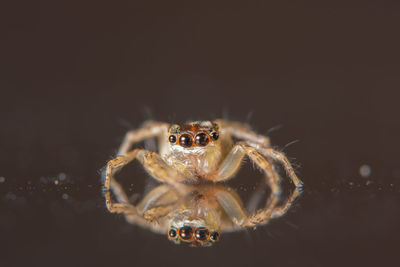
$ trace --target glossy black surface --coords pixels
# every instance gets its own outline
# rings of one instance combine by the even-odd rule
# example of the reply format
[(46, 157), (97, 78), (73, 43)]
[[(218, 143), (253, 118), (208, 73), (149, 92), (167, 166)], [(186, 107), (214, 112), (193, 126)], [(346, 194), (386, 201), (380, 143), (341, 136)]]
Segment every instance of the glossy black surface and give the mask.
[[(399, 92), (400, 76), (399, 4), (394, 1), (347, 1), (331, 3), (288, 1), (271, 2), (192, 4), (185, 2), (178, 4), (168, 2), (143, 4), (133, 1), (114, 2), (88, 1), (14, 1), (1, 7), (2, 35), (1, 42), (0, 171), (0, 266), (141, 266), (147, 265), (224, 266), (392, 266), (398, 264), (398, 243), (400, 236)], [(303, 195), (286, 216), (258, 229), (220, 235), (221, 240), (209, 248), (191, 248), (168, 241), (167, 234), (160, 235), (127, 223), (122, 216), (111, 214), (106, 210), (102, 194), (100, 174), (107, 161), (114, 156), (126, 131), (137, 127), (146, 119), (174, 122), (202, 119), (213, 119), (218, 117), (249, 122), (257, 132), (271, 136), (273, 145), (282, 148), (294, 140), (300, 140), (284, 149), (305, 185)], [(120, 174), (129, 195), (142, 193), (156, 183), (135, 163)], [(248, 163), (231, 184), (237, 191), (252, 190), (255, 173)], [(279, 131), (268, 130), (283, 124)]]

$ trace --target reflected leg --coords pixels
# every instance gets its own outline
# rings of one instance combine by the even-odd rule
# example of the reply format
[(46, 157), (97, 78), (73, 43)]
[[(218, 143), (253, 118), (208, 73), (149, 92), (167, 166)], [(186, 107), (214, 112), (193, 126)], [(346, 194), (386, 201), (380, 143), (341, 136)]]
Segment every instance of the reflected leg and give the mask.
[(287, 200), (280, 206), (275, 208), (272, 212), (271, 218), (277, 218), (282, 216), (287, 213), (287, 212), (290, 208), (296, 199), (300, 196), (301, 192), (298, 187), (295, 187), (295, 188)]

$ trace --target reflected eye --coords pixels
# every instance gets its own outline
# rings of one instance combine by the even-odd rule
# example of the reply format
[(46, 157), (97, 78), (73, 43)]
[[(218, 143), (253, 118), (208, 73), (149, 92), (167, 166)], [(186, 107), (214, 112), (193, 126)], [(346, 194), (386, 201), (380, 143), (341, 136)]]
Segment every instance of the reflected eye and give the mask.
[(199, 133), (199, 135), (198, 133), (195, 139), (195, 143), (200, 146), (205, 146), (209, 143), (209, 139), (207, 135), (208, 134), (203, 133)]
[(175, 143), (177, 139), (175, 135), (170, 135), (169, 138), (169, 142), (171, 143)]
[(179, 234), (182, 240), (186, 240), (187, 241), (191, 239), (192, 239), (193, 235), (193, 231), (191, 227), (187, 226), (185, 226), (180, 229)]
[(191, 147), (193, 142), (191, 135), (187, 134), (182, 134), (179, 139), (179, 144), (184, 147)]
[(213, 232), (211, 235), (210, 240), (214, 242), (219, 240), (219, 233), (217, 232)]
[(210, 135), (210, 136), (214, 141), (218, 139), (219, 138), (219, 134), (216, 132), (212, 132)]
[(171, 228), (168, 233), (168, 236), (171, 238), (175, 238), (177, 235), (177, 233), (175, 229)]
[(200, 228), (196, 230), (195, 235), (196, 239), (201, 241), (205, 241), (208, 240), (209, 236), (209, 232), (208, 229), (204, 228)]

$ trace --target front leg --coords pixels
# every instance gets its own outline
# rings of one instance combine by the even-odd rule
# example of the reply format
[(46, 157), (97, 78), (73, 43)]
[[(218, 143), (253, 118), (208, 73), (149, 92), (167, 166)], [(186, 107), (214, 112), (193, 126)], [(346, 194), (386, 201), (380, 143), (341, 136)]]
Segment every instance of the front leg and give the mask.
[(179, 173), (170, 166), (156, 153), (141, 149), (136, 149), (131, 151), (108, 162), (106, 170), (106, 177), (104, 186), (106, 191), (106, 204), (108, 209), (112, 212), (124, 212), (129, 208), (125, 208), (126, 204), (122, 205), (119, 203), (112, 203), (111, 198), (109, 192), (110, 184), (113, 191), (117, 192), (117, 188), (116, 190), (113, 189), (113, 185), (115, 180), (114, 176), (121, 168), (129, 163), (135, 159), (139, 160), (148, 173), (155, 179), (173, 186), (176, 190), (180, 191), (182, 187), (181, 183), (185, 178)]
[(232, 150), (223, 162), (220, 167), (211, 178), (215, 181), (220, 181), (228, 179), (237, 172), (244, 157), (246, 155), (264, 172), (266, 181), (271, 190), (271, 193), (264, 208), (252, 216), (248, 217), (244, 211), (242, 205), (238, 203), (235, 199), (228, 194), (223, 192), (217, 193), (217, 198), (219, 203), (236, 224), (240, 225), (242, 227), (250, 227), (268, 221), (277, 203), (278, 203), (281, 190), (279, 183), (280, 177), (271, 164), (253, 147), (243, 144), (237, 144)]
[(215, 182), (220, 182), (232, 178), (236, 174), (240, 167), (244, 157), (247, 155), (250, 159), (253, 162), (265, 173), (266, 182), (271, 189), (272, 193), (279, 195), (280, 191), (279, 182), (280, 178), (272, 166), (254, 147), (247, 145), (243, 143), (239, 143), (233, 147), (230, 153), (226, 157), (217, 170), (210, 174), (209, 179)]

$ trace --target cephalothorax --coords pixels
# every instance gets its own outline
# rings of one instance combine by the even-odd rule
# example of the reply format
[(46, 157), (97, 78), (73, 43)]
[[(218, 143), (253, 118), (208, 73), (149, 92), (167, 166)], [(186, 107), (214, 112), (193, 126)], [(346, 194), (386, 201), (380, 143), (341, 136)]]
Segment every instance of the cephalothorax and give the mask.
[[(208, 246), (218, 240), (221, 232), (232, 231), (263, 224), (274, 218), (281, 216), (287, 211), (297, 196), (302, 183), (297, 177), (291, 165), (285, 156), (280, 152), (271, 148), (269, 138), (255, 133), (245, 124), (220, 120), (214, 121), (199, 121), (182, 124), (171, 124), (150, 121), (145, 123), (142, 128), (128, 132), (118, 152), (118, 157), (107, 163), (105, 183), (106, 195), (106, 205), (111, 212), (124, 213), (130, 222), (150, 227), (153, 231), (167, 233), (169, 239), (177, 243), (183, 242), (196, 246)], [(234, 176), (239, 169), (245, 155), (264, 172), (265, 183), (271, 188), (271, 193), (264, 208), (248, 216), (240, 199), (233, 191), (222, 186), (218, 182), (224, 181)], [(114, 178), (115, 173), (122, 167), (135, 159), (139, 160), (150, 175), (164, 184), (154, 189), (145, 196), (137, 206), (130, 204), (128, 198), (119, 184)], [(274, 166), (273, 162), (279, 162), (284, 168), (296, 187), (291, 196), (286, 202), (277, 207), (280, 191), (279, 182), (280, 178)], [(133, 144), (153, 137), (158, 138), (159, 147), (157, 152), (140, 149), (129, 150)], [(113, 191), (118, 202), (114, 203), (111, 199), (109, 188)], [(212, 184), (203, 185), (204, 180)]]

